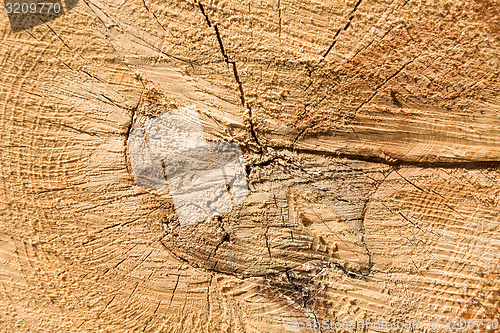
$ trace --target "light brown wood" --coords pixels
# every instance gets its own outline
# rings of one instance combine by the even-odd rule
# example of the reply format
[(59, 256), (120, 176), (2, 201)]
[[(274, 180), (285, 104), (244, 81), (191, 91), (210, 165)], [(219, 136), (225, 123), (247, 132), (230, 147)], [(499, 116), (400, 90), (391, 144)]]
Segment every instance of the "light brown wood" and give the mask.
[[(290, 321), (332, 320), (413, 321), (500, 318), (500, 38), (500, 4), (494, 0), (446, 1), (399, 0), (391, 1), (143, 1), (83, 0), (65, 15), (37, 27), (12, 33), (6, 13), (0, 10), (0, 194), (0, 331), (13, 332), (293, 332)], [(237, 143), (242, 148), (248, 167), (249, 195), (243, 203), (218, 217), (187, 227), (179, 226), (169, 191), (146, 190), (135, 185), (127, 144), (128, 134), (148, 119), (191, 104), (199, 110), (207, 138)]]

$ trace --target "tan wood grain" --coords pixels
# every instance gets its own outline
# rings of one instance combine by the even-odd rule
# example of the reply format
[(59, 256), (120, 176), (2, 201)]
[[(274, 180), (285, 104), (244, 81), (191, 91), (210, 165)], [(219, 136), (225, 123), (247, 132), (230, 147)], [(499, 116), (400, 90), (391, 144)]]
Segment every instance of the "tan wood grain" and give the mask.
[[(500, 318), (500, 173), (499, 2), (492, 0), (450, 1), (202, 1), (81, 1), (73, 10), (46, 24), (12, 34), (5, 11), (0, 11), (0, 132), (0, 330), (8, 332), (289, 332), (290, 320), (311, 321), (316, 319), (390, 321)], [(127, 135), (145, 120), (189, 104), (199, 109), (207, 138), (240, 144), (248, 165), (249, 195), (244, 203), (216, 218), (188, 227), (179, 226), (168, 191), (145, 190), (135, 185), (128, 160)]]

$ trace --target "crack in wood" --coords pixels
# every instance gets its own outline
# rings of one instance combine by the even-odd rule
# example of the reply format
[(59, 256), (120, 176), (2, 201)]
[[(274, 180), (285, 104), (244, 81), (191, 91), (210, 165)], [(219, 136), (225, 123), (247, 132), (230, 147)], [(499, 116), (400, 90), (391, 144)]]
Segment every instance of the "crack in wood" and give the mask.
[(318, 64), (319, 65), (323, 62), (326, 57), (330, 52), (336, 44), (337, 40), (336, 40), (342, 30), (346, 31), (350, 25), (360, 4), (361, 4), (362, 0), (358, 0), (351, 12), (347, 22), (344, 26), (343, 29), (339, 28), (335, 34), (333, 38), (333, 40), (329, 47), (324, 54), (320, 60)]
[(372, 101), (382, 87), (383, 87), (391, 80), (395, 77), (402, 71), (410, 64), (414, 62), (420, 55), (419, 53), (417, 56), (416, 56), (412, 59), (408, 61), (385, 80), (375, 88), (375, 90), (369, 98), (361, 103), (358, 107), (354, 110), (353, 115), (349, 116), (352, 118), (355, 118), (357, 114), (358, 111), (365, 105)]
[(254, 127), (253, 120), (252, 110), (250, 106), (246, 101), (243, 86), (238, 73), (237, 66), (235, 61), (231, 61), (225, 50), (219, 30), (217, 24), (212, 24), (210, 19), (203, 6), (200, 1), (195, 1), (200, 9), (201, 12), (205, 18), (209, 27), (213, 27), (219, 46), (220, 50), (225, 62), (232, 67), (234, 77), (239, 89), (241, 105), (247, 109), (249, 120), (250, 133), (256, 144), (260, 153), (263, 155), (264, 149), (257, 135)]
[[(404, 160), (393, 157), (385, 153), (387, 157), (383, 157), (371, 155), (364, 155), (346, 152), (330, 151), (318, 150), (307, 148), (298, 148), (295, 146), (292, 152), (323, 156), (329, 156), (343, 158), (348, 160), (369, 162), (382, 164), (392, 166), (409, 166), (423, 168), (433, 168), (452, 169), (461, 168), (470, 170), (491, 169), (495, 169), (500, 168), (500, 160), (483, 160), (465, 161), (461, 160), (457, 161), (436, 161), (432, 162), (426, 161), (420, 161)], [(274, 149), (280, 149), (286, 151), (291, 151), (289, 146), (275, 146), (270, 147)]]

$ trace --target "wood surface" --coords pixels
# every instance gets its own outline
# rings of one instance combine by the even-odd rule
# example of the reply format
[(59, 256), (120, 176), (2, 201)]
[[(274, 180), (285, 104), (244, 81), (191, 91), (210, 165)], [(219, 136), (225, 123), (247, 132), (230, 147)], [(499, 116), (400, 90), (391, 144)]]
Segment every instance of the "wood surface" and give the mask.
[[(64, 15), (39, 26), (13, 33), (4, 9), (0, 15), (0, 332), (293, 332), (289, 320), (310, 321), (318, 320), (421, 321), (455, 319), (500, 318), (500, 3), (496, 0), (394, 0), (388, 1), (184, 0), (83, 0)], [(196, 225), (180, 227), (168, 190), (146, 190), (135, 185), (127, 145), (128, 134), (146, 120), (178, 108), (193, 105), (199, 110), (207, 138), (237, 143), (243, 151), (247, 166), (250, 193), (245, 201), (228, 212)], [(485, 327), (478, 331), (499, 332)]]

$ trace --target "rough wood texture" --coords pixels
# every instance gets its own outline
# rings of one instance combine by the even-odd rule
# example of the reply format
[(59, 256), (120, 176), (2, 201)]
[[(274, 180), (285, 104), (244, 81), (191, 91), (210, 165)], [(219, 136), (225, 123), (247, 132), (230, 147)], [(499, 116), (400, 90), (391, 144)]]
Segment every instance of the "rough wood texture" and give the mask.
[[(310, 321), (320, 317), (333, 320), (412, 321), (453, 318), (499, 318), (500, 314), (500, 17), (500, 6), (497, 0), (442, 1), (403, 0), (385, 1), (142, 1), (82, 0), (72, 11), (46, 24), (13, 34), (4, 10), (0, 11), (0, 167), (0, 330), (8, 332), (95, 332), (290, 332), (290, 319)], [(179, 227), (168, 192), (137, 188), (129, 166), (127, 134), (147, 119), (189, 104), (198, 107), (208, 138), (238, 143), (246, 153), (250, 194), (244, 203), (217, 218), (187, 227)]]

